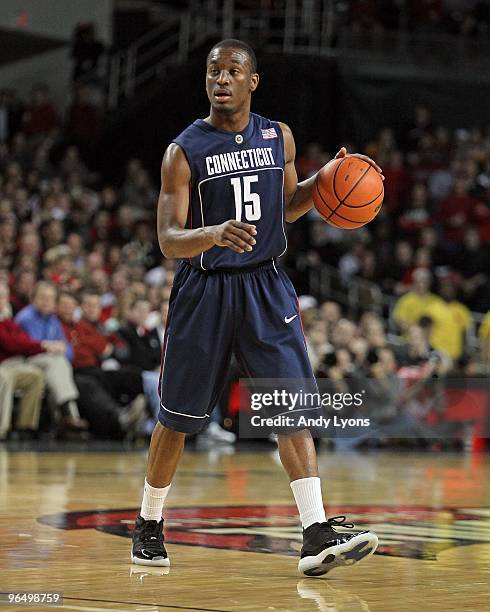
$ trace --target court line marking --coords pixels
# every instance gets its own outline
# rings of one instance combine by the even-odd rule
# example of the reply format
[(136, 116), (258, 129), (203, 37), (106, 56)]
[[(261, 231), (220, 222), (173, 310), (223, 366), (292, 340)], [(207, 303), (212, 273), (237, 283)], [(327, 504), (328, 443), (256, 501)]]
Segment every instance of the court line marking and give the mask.
[[(103, 603), (122, 604), (130, 606), (144, 606), (149, 608), (153, 608), (156, 606), (163, 609), (170, 610), (190, 610), (200, 612), (234, 612), (231, 610), (224, 609), (193, 607), (189, 606), (169, 605), (154, 603), (137, 602), (131, 601), (109, 600), (74, 597), (63, 596), (63, 600), (84, 601), (97, 603)], [(71, 609), (86, 610), (97, 612), (100, 611), (108, 612), (108, 610), (112, 610), (113, 612), (117, 612), (121, 609), (95, 608), (87, 608), (72, 605)], [(63, 605), (64, 609), (71, 606)]]

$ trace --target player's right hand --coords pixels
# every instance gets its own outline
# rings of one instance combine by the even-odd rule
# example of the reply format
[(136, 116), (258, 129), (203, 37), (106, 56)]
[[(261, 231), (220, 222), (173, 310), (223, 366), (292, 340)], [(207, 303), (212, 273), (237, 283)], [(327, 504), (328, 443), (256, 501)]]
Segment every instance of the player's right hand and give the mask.
[(214, 244), (221, 247), (226, 247), (238, 253), (248, 252), (252, 251), (256, 241), (254, 237), (257, 234), (256, 227), (253, 225), (234, 220), (230, 220), (222, 224), (211, 227)]

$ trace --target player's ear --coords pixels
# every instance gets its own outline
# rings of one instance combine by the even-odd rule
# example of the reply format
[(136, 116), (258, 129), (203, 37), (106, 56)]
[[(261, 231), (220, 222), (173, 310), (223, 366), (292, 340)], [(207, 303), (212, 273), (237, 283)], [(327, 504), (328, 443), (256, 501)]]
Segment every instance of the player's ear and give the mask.
[(253, 73), (252, 75), (251, 73), (250, 86), (250, 90), (251, 92), (255, 91), (258, 85), (259, 81), (259, 76), (257, 73)]

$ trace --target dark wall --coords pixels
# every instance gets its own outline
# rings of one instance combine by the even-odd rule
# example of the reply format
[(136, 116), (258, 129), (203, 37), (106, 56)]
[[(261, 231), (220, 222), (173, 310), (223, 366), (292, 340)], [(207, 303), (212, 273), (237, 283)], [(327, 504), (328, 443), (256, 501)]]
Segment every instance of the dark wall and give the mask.
[(423, 79), (404, 78), (401, 74), (397, 79), (353, 76), (348, 73), (340, 73), (339, 78), (339, 89), (341, 93), (341, 110), (339, 114), (340, 130), (342, 136), (361, 145), (373, 137), (382, 126), (389, 126), (401, 131), (406, 124), (413, 118), (413, 110), (415, 106), (421, 104), (431, 108), (435, 125), (445, 125), (452, 128), (490, 125), (490, 85), (430, 77)]
[[(107, 152), (105, 159), (106, 170), (113, 180), (120, 178), (127, 157), (140, 157), (148, 164), (154, 174), (158, 175), (163, 152), (173, 138), (198, 117), (204, 118), (209, 112), (209, 104), (205, 90), (205, 52), (195, 55), (186, 65), (168, 75), (157, 94), (139, 101), (138, 106), (113, 126), (106, 138), (104, 148)], [(331, 62), (321, 62), (320, 66), (310, 61), (295, 57), (285, 62), (283, 57), (270, 56), (260, 61), (260, 85), (252, 97), (252, 111), (289, 124), (293, 131), (299, 150), (309, 141), (331, 143), (337, 139), (336, 119), (337, 113), (336, 68)]]
[[(392, 126), (400, 129), (411, 119), (415, 104), (422, 103), (433, 109), (434, 123), (464, 127), (489, 122), (488, 103), (490, 96), (490, 85), (467, 82), (463, 83), (439, 77), (410, 78), (395, 72), (395, 76), (383, 76), (352, 74), (332, 59), (277, 55), (259, 56), (260, 85), (253, 96), (252, 109), (257, 113), (288, 123), (293, 130), (299, 151), (309, 142), (318, 141), (333, 152), (341, 142), (349, 141), (360, 147), (377, 133), (382, 126)], [(209, 108), (205, 90), (205, 49), (193, 55), (187, 63), (170, 73), (158, 88), (145, 98), (119, 121), (108, 134), (104, 148), (105, 168), (114, 180), (121, 176), (125, 160), (132, 156), (143, 158), (157, 178), (163, 152), (174, 137), (196, 118), (208, 116)]]

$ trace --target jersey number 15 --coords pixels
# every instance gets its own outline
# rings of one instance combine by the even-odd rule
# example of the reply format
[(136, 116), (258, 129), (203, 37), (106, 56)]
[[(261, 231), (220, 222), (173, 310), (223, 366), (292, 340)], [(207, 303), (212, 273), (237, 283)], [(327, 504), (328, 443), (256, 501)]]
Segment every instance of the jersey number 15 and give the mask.
[(247, 221), (256, 221), (260, 219), (261, 215), (261, 211), (260, 198), (259, 194), (251, 191), (251, 184), (259, 181), (257, 175), (250, 175), (252, 176), (247, 176), (232, 178), (230, 180), (234, 191), (236, 218), (237, 222), (242, 220), (242, 211), (244, 208), (244, 216)]

